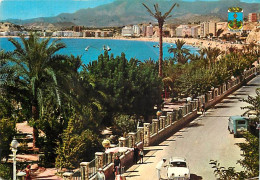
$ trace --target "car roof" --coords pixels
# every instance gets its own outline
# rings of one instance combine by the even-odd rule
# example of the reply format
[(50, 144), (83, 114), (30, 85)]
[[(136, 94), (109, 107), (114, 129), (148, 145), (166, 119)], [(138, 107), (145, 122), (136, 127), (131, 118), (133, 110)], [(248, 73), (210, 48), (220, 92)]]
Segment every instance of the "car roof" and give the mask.
[(182, 162), (186, 162), (186, 159), (182, 157), (171, 157), (170, 160), (170, 162), (177, 162), (181, 161)]
[(241, 116), (231, 116), (229, 117), (233, 120), (248, 120), (248, 118)]

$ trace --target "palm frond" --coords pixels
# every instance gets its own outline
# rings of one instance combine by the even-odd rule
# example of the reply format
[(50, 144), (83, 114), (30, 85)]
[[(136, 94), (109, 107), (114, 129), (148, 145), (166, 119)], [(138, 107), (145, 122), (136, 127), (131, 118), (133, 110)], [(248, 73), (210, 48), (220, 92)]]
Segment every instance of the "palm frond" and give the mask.
[(156, 17), (156, 15), (152, 12), (148, 6), (143, 3), (142, 2), (143, 5), (147, 10), (150, 14), (151, 16)]
[(179, 6), (177, 3), (175, 3), (171, 6), (170, 10), (163, 15), (163, 18), (166, 19), (170, 16), (169, 15), (173, 9), (176, 5)]

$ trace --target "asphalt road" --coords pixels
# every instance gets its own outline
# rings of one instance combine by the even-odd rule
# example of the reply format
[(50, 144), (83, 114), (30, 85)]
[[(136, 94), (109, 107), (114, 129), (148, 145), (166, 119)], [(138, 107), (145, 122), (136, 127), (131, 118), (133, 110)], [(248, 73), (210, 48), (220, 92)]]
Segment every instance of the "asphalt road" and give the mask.
[[(244, 86), (223, 100), (212, 109), (207, 110), (206, 115), (198, 118), (163, 142), (159, 145), (145, 148), (148, 152), (146, 155), (144, 164), (138, 164), (133, 166), (128, 170), (127, 179), (136, 180), (152, 180), (156, 179), (155, 165), (164, 157), (168, 159), (173, 156), (177, 156), (186, 158), (192, 175), (192, 179), (213, 180), (217, 178), (214, 176), (212, 166), (209, 164), (210, 160), (218, 160), (223, 167), (234, 167), (238, 170), (243, 170), (238, 163), (237, 165), (237, 160), (241, 159), (241, 152), (236, 143), (244, 142), (244, 138), (234, 138), (227, 129), (228, 121), (228, 117), (232, 115), (242, 115), (247, 110), (242, 110), (240, 107), (246, 106), (247, 104), (238, 100), (245, 98), (249, 95), (255, 96), (255, 89), (260, 86), (260, 76), (258, 76)], [(162, 175), (166, 180), (166, 170), (162, 170)]]

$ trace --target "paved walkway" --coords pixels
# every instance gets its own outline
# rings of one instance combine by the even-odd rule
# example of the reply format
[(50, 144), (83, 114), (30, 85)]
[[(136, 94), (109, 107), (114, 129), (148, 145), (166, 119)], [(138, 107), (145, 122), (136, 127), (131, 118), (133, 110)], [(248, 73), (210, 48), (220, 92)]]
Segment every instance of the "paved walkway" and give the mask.
[(56, 172), (57, 174), (57, 169), (55, 168), (48, 168), (46, 169), (42, 172), (37, 173), (36, 171), (35, 175), (36, 174), (35, 178), (34, 176), (33, 179), (46, 180), (60, 180), (64, 179), (60, 177), (55, 175)]

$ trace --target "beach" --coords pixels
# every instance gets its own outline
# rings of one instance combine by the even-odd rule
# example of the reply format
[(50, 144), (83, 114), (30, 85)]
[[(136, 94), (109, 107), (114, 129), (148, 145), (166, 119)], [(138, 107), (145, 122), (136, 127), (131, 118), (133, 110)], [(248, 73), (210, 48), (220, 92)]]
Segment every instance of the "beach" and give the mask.
[[(175, 43), (178, 39), (180, 40), (184, 40), (186, 43), (188, 45), (200, 48), (204, 48), (211, 47), (213, 48), (216, 47), (222, 50), (222, 51), (226, 51), (230, 46), (239, 48), (237, 49), (242, 49), (243, 45), (241, 44), (232, 44), (229, 42), (223, 42), (223, 43), (215, 41), (210, 40), (206, 40), (193, 38), (184, 38), (168, 37), (164, 37), (163, 40), (163, 42), (170, 43)], [(117, 36), (118, 37), (53, 37), (51, 38), (66, 39), (109, 39), (114, 40), (112, 39), (119, 40), (139, 41), (155, 42), (159, 42), (159, 37), (151, 37), (153, 38), (145, 37), (138, 37), (134, 38)], [(0, 36), (0, 38), (8, 38), (12, 37), (15, 38), (19, 38), (19, 36)]]

